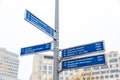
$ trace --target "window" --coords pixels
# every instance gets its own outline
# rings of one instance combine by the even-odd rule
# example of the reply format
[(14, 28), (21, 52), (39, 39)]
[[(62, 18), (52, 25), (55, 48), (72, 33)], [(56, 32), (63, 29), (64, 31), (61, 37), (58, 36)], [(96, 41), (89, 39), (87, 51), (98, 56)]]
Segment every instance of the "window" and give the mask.
[(65, 70), (64, 75), (68, 75), (68, 72), (66, 71)]
[(117, 57), (117, 54), (113, 54), (113, 57)]
[(103, 77), (105, 76), (100, 76), (101, 79), (105, 78)]
[(52, 66), (49, 66), (49, 70), (52, 70)]
[(98, 72), (93, 72), (94, 75), (97, 75), (101, 72), (96, 71)]
[(106, 74), (108, 72), (106, 71), (101, 71), (101, 74)]
[(114, 78), (114, 76), (112, 75), (110, 75), (110, 78)]
[(110, 68), (114, 68), (118, 67), (118, 64), (112, 64), (111, 63)]
[(109, 57), (112, 57), (112, 54), (109, 54)]
[(43, 70), (47, 70), (47, 66), (43, 66)]
[(52, 74), (52, 71), (47, 72), (50, 74)]
[(48, 73), (46, 72), (48, 71), (43, 71), (44, 74)]
[(110, 77), (107, 75), (105, 75), (105, 78), (108, 79)]
[(90, 77), (88, 77), (87, 80), (90, 80)]
[(97, 76), (96, 79), (98, 80), (99, 78), (99, 76)]
[(119, 72), (119, 70), (117, 69), (113, 69), (115, 70), (111, 70), (111, 73)]
[(94, 66), (93, 69), (95, 70), (99, 70), (99, 66)]
[(84, 68), (84, 71), (89, 71), (91, 69), (89, 68)]
[(116, 59), (110, 59), (109, 61), (110, 63), (119, 61)]
[(118, 78), (119, 78), (119, 74), (115, 74), (115, 77)]
[(103, 65), (102, 64), (101, 69), (107, 69), (108, 67), (108, 65)]

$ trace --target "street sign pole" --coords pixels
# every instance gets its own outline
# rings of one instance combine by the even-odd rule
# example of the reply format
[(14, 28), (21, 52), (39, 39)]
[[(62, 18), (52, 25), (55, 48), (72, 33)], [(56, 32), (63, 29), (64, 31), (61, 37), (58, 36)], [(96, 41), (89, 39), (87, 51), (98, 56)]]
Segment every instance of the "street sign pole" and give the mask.
[(59, 60), (58, 62), (59, 50), (59, 0), (55, 0), (55, 28), (54, 41), (53, 40), (54, 44), (54, 65), (53, 76), (53, 80), (59, 80), (59, 75), (58, 68)]

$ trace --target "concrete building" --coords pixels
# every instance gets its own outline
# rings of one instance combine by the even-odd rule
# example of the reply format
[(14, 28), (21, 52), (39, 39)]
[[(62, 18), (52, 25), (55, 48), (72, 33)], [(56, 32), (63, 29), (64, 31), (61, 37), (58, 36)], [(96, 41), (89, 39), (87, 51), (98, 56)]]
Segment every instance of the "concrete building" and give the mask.
[[(36, 54), (34, 55), (33, 64), (33, 68), (32, 73), (30, 77), (30, 80), (54, 80), (52, 79), (53, 77), (53, 56), (42, 54)], [(59, 80), (70, 80), (70, 76), (75, 75), (76, 72), (81, 72), (77, 69), (75, 70), (66, 70), (59, 73), (60, 75), (59, 76)]]
[(36, 54), (34, 55), (33, 64), (33, 68), (32, 73), (30, 79), (31, 80), (52, 80), (53, 66), (53, 56), (48, 55)]
[(0, 48), (0, 80), (19, 80), (17, 79), (18, 75), (18, 70), (19, 62), (18, 55), (14, 53), (8, 51), (4, 48)]
[(106, 58), (107, 64), (101, 65), (97, 65), (89, 67), (84, 67), (83, 69), (84, 73), (83, 71), (82, 75), (79, 75), (80, 72), (76, 73), (77, 74), (73, 77), (77, 77), (73, 80), (120, 80), (120, 57), (118, 52), (114, 51), (108, 53), (104, 53), (106, 54)]
[[(102, 65), (96, 65), (88, 67), (84, 67), (79, 69), (75, 69), (65, 70), (61, 72), (60, 71), (59, 80), (120, 80), (120, 57), (118, 52), (114, 51), (111, 52), (107, 53), (103, 53), (106, 55), (106, 59), (107, 63)], [(53, 56), (46, 55), (42, 54), (37, 54), (34, 56), (33, 65), (33, 71), (31, 75), (30, 80), (54, 80), (52, 79), (53, 71)]]

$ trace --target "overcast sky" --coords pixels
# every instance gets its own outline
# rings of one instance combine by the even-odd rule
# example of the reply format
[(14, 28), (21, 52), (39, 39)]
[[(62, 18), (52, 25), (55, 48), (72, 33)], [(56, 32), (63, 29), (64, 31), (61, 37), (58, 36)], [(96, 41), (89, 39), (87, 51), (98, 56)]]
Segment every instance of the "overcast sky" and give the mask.
[[(60, 0), (60, 16), (59, 14), (60, 19), (59, 23), (60, 31), (60, 49), (86, 44), (104, 40), (106, 52), (115, 51), (119, 51), (120, 53), (120, 0)], [(41, 44), (52, 41), (52, 38), (51, 38), (47, 35), (35, 27), (24, 20), (24, 17), (25, 9), (29, 10), (31, 12), (46, 23), (53, 28), (54, 28), (54, 0), (0, 0), (0, 46), (1, 48), (5, 48), (10, 51), (16, 53), (20, 56), (20, 49), (24, 47)], [(24, 80), (28, 80), (31, 74), (32, 68), (32, 61), (33, 55), (26, 55), (28, 56), (23, 56), (19, 58), (20, 60), (19, 75), (19, 79)]]

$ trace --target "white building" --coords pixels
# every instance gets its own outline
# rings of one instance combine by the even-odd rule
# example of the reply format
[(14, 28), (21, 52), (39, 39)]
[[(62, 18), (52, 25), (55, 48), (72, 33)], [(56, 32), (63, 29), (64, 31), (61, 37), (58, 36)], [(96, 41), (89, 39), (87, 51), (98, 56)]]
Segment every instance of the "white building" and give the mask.
[(19, 80), (17, 79), (18, 75), (18, 70), (19, 62), (18, 55), (14, 53), (10, 52), (3, 48), (0, 48), (0, 80)]

